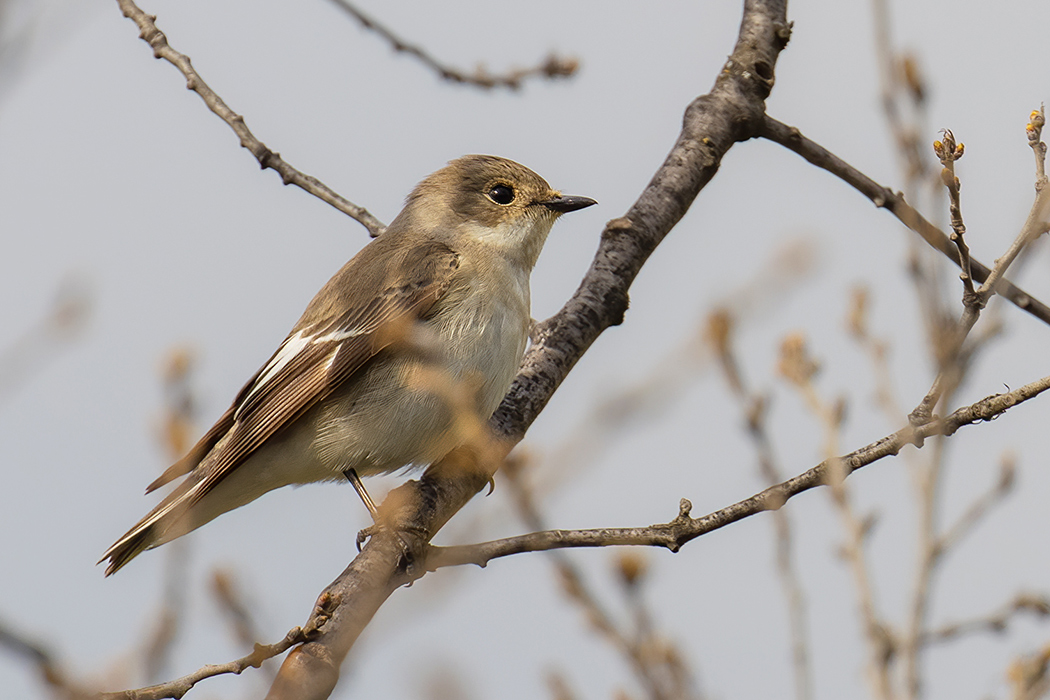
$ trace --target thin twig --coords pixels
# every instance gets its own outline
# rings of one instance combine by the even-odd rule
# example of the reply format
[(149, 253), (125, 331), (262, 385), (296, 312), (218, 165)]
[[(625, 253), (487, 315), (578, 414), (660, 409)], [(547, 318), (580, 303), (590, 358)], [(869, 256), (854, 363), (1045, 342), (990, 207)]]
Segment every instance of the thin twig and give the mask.
[(374, 238), (383, 232), (385, 226), (364, 208), (350, 202), (313, 177), (305, 174), (294, 168), (254, 136), (247, 126), (243, 117), (232, 110), (204, 81), (191, 64), (190, 58), (173, 49), (155, 23), (156, 17), (145, 13), (131, 0), (117, 0), (124, 16), (133, 20), (140, 29), (140, 38), (152, 47), (155, 58), (166, 60), (180, 70), (187, 80), (187, 88), (197, 93), (211, 111), (227, 123), (240, 139), (241, 146), (250, 151), (263, 169), (271, 168), (280, 174), (284, 185), (293, 184), (324, 201), (362, 224)]
[(56, 692), (56, 696), (68, 700), (87, 700), (95, 698), (95, 693), (73, 681), (64, 669), (52, 651), (43, 645), (30, 639), (0, 621), (0, 648), (5, 648), (17, 655), (25, 657), (37, 670), (44, 683)]
[(951, 130), (944, 129), (943, 139), (935, 141), (933, 145), (934, 151), (942, 165), (941, 179), (949, 195), (949, 208), (952, 231), (949, 237), (958, 249), (961, 272), (960, 277), (964, 286), (963, 305), (967, 306), (977, 303), (971, 272), (969, 248), (965, 241), (965, 225), (962, 217), (960, 195), (960, 181), (955, 172), (955, 162), (964, 155), (964, 144), (957, 143)]
[(843, 411), (840, 406), (828, 403), (818, 393), (813, 381), (819, 366), (808, 354), (802, 335), (793, 334), (782, 342), (779, 371), (800, 393), (823, 427), (827, 459), (829, 492), (846, 534), (846, 541), (842, 549), (856, 588), (865, 637), (868, 648), (868, 673), (875, 696), (883, 700), (891, 700), (892, 694), (889, 663), (893, 655), (893, 641), (886, 625), (877, 612), (873, 580), (865, 553), (865, 542), (868, 529), (863, 518), (857, 515), (846, 481), (849, 472), (843, 460), (837, 457)]
[(250, 667), (259, 668), (264, 661), (279, 655), (296, 645), (308, 640), (309, 632), (295, 626), (281, 641), (271, 645), (256, 644), (252, 653), (239, 659), (223, 664), (206, 665), (194, 672), (174, 680), (144, 688), (107, 693), (103, 693), (98, 696), (99, 700), (161, 700), (167, 698), (180, 699), (198, 682), (215, 676), (227, 674), (239, 674)]
[[(916, 700), (922, 695), (922, 657), (924, 650), (921, 639), (928, 617), (934, 577), (942, 554), (937, 529), (945, 449), (944, 440), (937, 440), (928, 458), (911, 470), (913, 478), (918, 513), (916, 529), (917, 564), (910, 602), (899, 644), (904, 676), (905, 699)], [(960, 182), (955, 172), (955, 162), (964, 154), (964, 145), (957, 142), (951, 130), (943, 130), (943, 139), (933, 142), (933, 150), (941, 164), (940, 180), (948, 194), (951, 229), (950, 240), (956, 246), (961, 273), (963, 317), (976, 322), (984, 303), (974, 290), (970, 251), (965, 239), (965, 227), (961, 213)], [(973, 323), (946, 324), (940, 321), (941, 315), (937, 315), (929, 333), (933, 353), (938, 363), (938, 372), (930, 389), (911, 416), (913, 422), (929, 416), (939, 401), (949, 401), (969, 365), (969, 354), (963, 354), (963, 343)], [(928, 303), (937, 303), (931, 289), (925, 297)]]
[(849, 310), (847, 316), (847, 331), (860, 345), (867, 354), (872, 365), (875, 377), (875, 400), (892, 424), (905, 417), (906, 413), (902, 407), (893, 389), (893, 377), (887, 359), (889, 348), (886, 342), (873, 335), (868, 327), (868, 315), (869, 293), (867, 287), (859, 286), (853, 289), (850, 296)]
[(347, 0), (331, 0), (335, 5), (358, 21), (364, 28), (377, 34), (389, 43), (395, 51), (413, 56), (443, 79), (451, 82), (465, 84), (484, 89), (504, 87), (514, 90), (520, 89), (523, 81), (530, 78), (555, 79), (572, 77), (578, 70), (579, 60), (569, 57), (561, 57), (553, 53), (547, 56), (542, 63), (530, 68), (514, 69), (502, 74), (490, 74), (480, 64), (473, 74), (459, 70), (441, 62), (420, 47), (407, 42), (399, 37), (391, 30), (367, 15)]
[(1038, 700), (1045, 697), (1047, 692), (1050, 688), (1050, 644), (1045, 644), (1038, 652), (1017, 659), (1008, 667), (1007, 677), (1012, 687), (1011, 700)]
[[(844, 181), (869, 198), (878, 207), (887, 209), (907, 227), (922, 237), (929, 245), (959, 265), (958, 251), (947, 236), (906, 202), (900, 194), (880, 185), (818, 144), (802, 135), (798, 129), (766, 116), (761, 135), (793, 151), (812, 164), (826, 170)], [(999, 280), (998, 293), (1022, 310), (1050, 325), (1050, 307), (1025, 292), (1007, 280)], [(971, 276), (979, 282), (986, 282), (991, 270), (975, 259), (971, 259)]]
[[(731, 390), (746, 421), (748, 434), (755, 449), (761, 475), (767, 484), (774, 485), (782, 480), (766, 425), (765, 399), (749, 389), (739, 366), (733, 343), (735, 320), (726, 307), (711, 314), (708, 320), (706, 337), (713, 348)], [(773, 512), (776, 548), (775, 561), (788, 612), (796, 698), (800, 700), (810, 699), (813, 695), (804, 592), (793, 561), (793, 536), (791, 523), (785, 510), (778, 509)]]
[(259, 636), (257, 627), (251, 607), (247, 603), (235, 580), (233, 573), (227, 569), (217, 568), (212, 571), (211, 580), (211, 590), (218, 604), (231, 626), (238, 642), (242, 644), (252, 644)]
[(1000, 468), (999, 478), (995, 484), (971, 504), (956, 521), (954, 525), (946, 529), (937, 540), (934, 547), (937, 556), (941, 557), (968, 534), (985, 516), (1011, 492), (1015, 481), (1015, 466), (1013, 456), (1008, 454), (1003, 456)]
[(956, 410), (944, 418), (934, 418), (918, 426), (908, 425), (893, 433), (848, 454), (822, 462), (807, 471), (734, 504), (697, 518), (690, 517), (691, 503), (682, 498), (678, 517), (667, 523), (635, 528), (604, 528), (584, 530), (550, 530), (476, 544), (430, 548), (424, 565), (427, 570), (469, 564), (484, 566), (494, 559), (519, 553), (567, 548), (586, 548), (616, 545), (656, 546), (676, 551), (691, 540), (756, 514), (779, 508), (796, 495), (827, 483), (832, 461), (838, 461), (847, 476), (867, 465), (889, 456), (895, 456), (907, 445), (923, 446), (925, 440), (933, 436), (950, 436), (965, 426), (993, 420), (1012, 407), (1029, 400), (1050, 389), (1050, 375), (1006, 393), (993, 395)]
[[(888, 0), (872, 0), (875, 57), (879, 68), (879, 80), (882, 110), (890, 133), (894, 141), (903, 183), (904, 198), (918, 206), (924, 186), (929, 187), (934, 199), (940, 194), (939, 178), (930, 177), (929, 160), (921, 149), (919, 134), (926, 133), (927, 89), (916, 57), (900, 53), (895, 48), (891, 33), (890, 4)], [(923, 250), (914, 238), (907, 238), (907, 272), (917, 295), (927, 337), (932, 349), (941, 346), (948, 316), (947, 305), (940, 279), (940, 270), (929, 250)]]
[[(151, 683), (165, 676), (187, 606), (187, 577), (190, 542), (183, 538), (172, 543), (165, 553), (163, 583), (159, 609), (154, 617), (147, 639), (141, 646), (143, 653), (144, 680)], [(168, 355), (161, 370), (165, 402), (164, 414), (158, 439), (171, 461), (181, 458), (190, 447), (195, 428), (196, 402), (192, 387), (193, 353), (186, 348), (175, 348)]]
[(1030, 146), (1033, 150), (1036, 166), (1036, 190), (1042, 189), (1047, 184), (1047, 178), (1045, 170), (1045, 163), (1047, 151), (1047, 146), (1041, 139), (1041, 132), (1046, 123), (1044, 106), (1041, 102), (1039, 111), (1031, 111), (1029, 123), (1026, 128)]
[[(964, 292), (964, 309), (961, 317), (948, 339), (945, 348), (939, 353), (941, 367), (930, 390), (910, 416), (914, 420), (921, 421), (931, 415), (942, 397), (954, 390), (960, 380), (964, 367), (963, 344), (993, 295), (1005, 292), (1009, 283), (1005, 280), (1005, 273), (1022, 252), (1040, 235), (1048, 230), (1050, 214), (1050, 188), (1037, 185), (1035, 198), (1024, 225), (1004, 254), (996, 260), (993, 268), (982, 281), (982, 285), (968, 297)], [(941, 141), (934, 144), (936, 151)], [(1032, 133), (1030, 122), (1028, 132)]]
[(1044, 595), (1028, 594), (1021, 593), (1000, 610), (979, 618), (952, 623), (927, 632), (922, 637), (921, 641), (925, 646), (950, 641), (966, 635), (982, 632), (1003, 633), (1011, 622), (1021, 613), (1029, 613), (1040, 618), (1050, 617), (1050, 598)]
[[(638, 634), (633, 635), (622, 629), (586, 584), (582, 573), (563, 552), (551, 552), (551, 560), (557, 570), (563, 589), (572, 601), (581, 608), (590, 624), (626, 659), (640, 684), (652, 700), (685, 700), (694, 695), (687, 680), (692, 676), (688, 673), (669, 673), (664, 661), (667, 656), (657, 657), (654, 653), (654, 635), (645, 629), (646, 624), (639, 624)], [(545, 529), (542, 517), (522, 474), (525, 459), (508, 459), (501, 470), (508, 484), (521, 518), (530, 529), (537, 531)], [(643, 620), (649, 618), (637, 593), (642, 570), (640, 566), (621, 566), (621, 576), (635, 605), (636, 615)], [(678, 659), (681, 655), (673, 654), (673, 658)]]
[(1038, 237), (1047, 231), (1050, 226), (1050, 188), (1046, 187), (1045, 161), (1046, 145), (1041, 140), (1041, 134), (1045, 121), (1042, 105), (1038, 112), (1032, 111), (1026, 130), (1029, 143), (1036, 155), (1036, 197), (1021, 231), (1003, 256), (996, 260), (995, 268), (984, 283), (979, 293), (986, 302), (991, 295), (1003, 292), (996, 286), (1002, 286), (1000, 279), (1005, 275), (1006, 271), (1020, 253)]

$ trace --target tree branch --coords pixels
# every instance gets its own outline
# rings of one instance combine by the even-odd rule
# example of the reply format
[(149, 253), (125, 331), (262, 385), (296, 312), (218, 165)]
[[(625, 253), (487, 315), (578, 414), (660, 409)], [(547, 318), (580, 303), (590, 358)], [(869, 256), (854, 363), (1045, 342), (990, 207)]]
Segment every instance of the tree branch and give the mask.
[[(775, 62), (791, 36), (786, 17), (786, 0), (747, 0), (736, 47), (717, 77), (713, 91), (694, 100), (686, 110), (682, 131), (662, 166), (627, 214), (606, 224), (598, 252), (578, 290), (557, 315), (540, 324), (516, 380), (490, 422), (503, 455), (520, 440), (577, 361), (606, 328), (621, 323), (627, 307), (627, 291), (648, 257), (686, 212), (701, 189), (714, 177), (722, 158), (734, 144), (760, 134), (764, 118), (764, 101), (773, 87)], [(372, 538), (351, 565), (322, 593), (338, 602), (330, 620), (317, 639), (291, 652), (266, 698), (295, 698), (302, 700), (327, 697), (335, 687), (340, 665), (368, 621), (393, 590), (425, 572), (418, 570), (407, 572), (398, 565), (405, 547), (419, 557), (426, 542), (402, 531), (401, 538), (384, 531)], [(411, 532), (434, 533), (485, 485), (499, 463), (484, 459), (482, 468), (464, 469), (445, 461), (431, 467), (421, 480), (408, 482), (390, 493), (405, 521), (413, 523)]]
[[(947, 236), (906, 202), (902, 195), (880, 185), (818, 144), (802, 135), (799, 130), (766, 115), (761, 136), (777, 143), (798, 154), (812, 164), (823, 169), (840, 178), (866, 196), (878, 207), (887, 209), (907, 227), (922, 237), (929, 245), (943, 254), (956, 264), (960, 264), (958, 249)], [(1050, 308), (1005, 279), (999, 282), (996, 289), (998, 293), (1019, 308), (1050, 325)], [(990, 269), (975, 259), (971, 259), (971, 274), (974, 279), (983, 284), (989, 276)]]
[(284, 653), (293, 646), (302, 642), (309, 638), (309, 632), (297, 627), (289, 631), (285, 638), (278, 642), (270, 645), (256, 644), (252, 653), (239, 659), (223, 664), (207, 665), (190, 674), (167, 682), (139, 689), (99, 694), (97, 700), (162, 700), (167, 698), (180, 699), (198, 682), (211, 677), (227, 674), (239, 674), (250, 667), (259, 668), (264, 661)]
[(944, 419), (934, 418), (919, 426), (908, 426), (848, 454), (824, 461), (805, 472), (734, 504), (698, 518), (690, 518), (691, 502), (682, 498), (679, 515), (670, 522), (646, 527), (543, 531), (471, 545), (431, 547), (426, 563), (427, 570), (469, 564), (484, 567), (494, 559), (520, 553), (569, 548), (585, 548), (617, 545), (658, 546), (676, 552), (686, 543), (708, 533), (762, 512), (777, 510), (793, 497), (818, 486), (826, 485), (834, 463), (845, 477), (872, 463), (889, 456), (896, 456), (905, 445), (911, 444), (921, 448), (926, 438), (934, 436), (950, 436), (965, 426), (993, 420), (1010, 408), (1033, 398), (1050, 388), (1050, 375), (1006, 393), (991, 395), (973, 404), (958, 409)]
[(156, 17), (143, 12), (132, 0), (117, 0), (124, 16), (133, 20), (140, 29), (140, 38), (152, 47), (155, 58), (166, 60), (180, 70), (187, 79), (187, 88), (197, 93), (212, 112), (228, 124), (240, 139), (241, 146), (249, 150), (258, 161), (262, 169), (270, 168), (279, 173), (285, 185), (293, 184), (324, 201), (362, 224), (374, 238), (385, 229), (384, 225), (364, 208), (354, 204), (329, 188), (319, 180), (294, 168), (254, 136), (247, 126), (242, 116), (234, 112), (203, 80), (191, 64), (189, 57), (173, 49), (155, 23)]
[(438, 60), (418, 46), (409, 43), (399, 37), (391, 30), (377, 22), (347, 0), (331, 0), (335, 5), (358, 21), (364, 28), (377, 34), (389, 43), (395, 51), (409, 54), (436, 73), (443, 79), (451, 82), (465, 84), (484, 89), (504, 87), (514, 90), (519, 89), (524, 80), (536, 77), (548, 79), (568, 78), (575, 75), (580, 63), (574, 58), (564, 58), (552, 53), (541, 63), (531, 68), (513, 69), (503, 74), (490, 74), (480, 65), (473, 74), (456, 69)]
[(923, 634), (921, 641), (925, 646), (953, 640), (965, 635), (981, 632), (1003, 633), (1014, 619), (1020, 617), (1020, 613), (1029, 613), (1036, 617), (1043, 618), (1050, 616), (1050, 598), (1044, 595), (1021, 593), (999, 610), (983, 617), (952, 623)]

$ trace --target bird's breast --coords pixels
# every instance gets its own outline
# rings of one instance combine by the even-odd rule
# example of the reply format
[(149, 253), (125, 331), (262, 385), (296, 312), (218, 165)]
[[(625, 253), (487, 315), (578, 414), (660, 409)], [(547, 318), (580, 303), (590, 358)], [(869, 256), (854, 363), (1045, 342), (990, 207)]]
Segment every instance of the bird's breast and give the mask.
[(509, 272), (493, 284), (476, 279), (466, 281), (462, 288), (449, 295), (448, 302), (434, 319), (446, 355), (447, 367), (451, 375), (464, 381), (477, 381), (481, 383), (478, 393), (478, 409), (487, 417), (496, 408), (508, 389), (519, 367), (526, 345), (531, 318), (529, 310), (528, 279), (516, 279), (518, 275)]

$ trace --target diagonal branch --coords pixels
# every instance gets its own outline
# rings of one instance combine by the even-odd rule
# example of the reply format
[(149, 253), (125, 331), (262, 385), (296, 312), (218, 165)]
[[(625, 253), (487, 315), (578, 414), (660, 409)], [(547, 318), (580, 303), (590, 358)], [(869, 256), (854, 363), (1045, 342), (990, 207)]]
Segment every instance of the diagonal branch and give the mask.
[[(877, 206), (888, 210), (907, 227), (922, 237), (929, 245), (943, 254), (956, 264), (960, 264), (959, 251), (947, 236), (906, 202), (902, 195), (880, 185), (815, 142), (802, 135), (798, 129), (766, 116), (761, 135), (785, 147), (801, 156), (812, 164), (837, 176), (866, 196)], [(995, 291), (1021, 309), (1050, 325), (1050, 307), (1025, 292), (1004, 278), (999, 281)], [(972, 278), (983, 284), (991, 273), (989, 268), (972, 258), (970, 262)]]
[[(627, 214), (606, 224), (598, 252), (578, 290), (557, 315), (538, 325), (534, 342), (511, 389), (490, 423), (506, 451), (519, 442), (573, 366), (606, 328), (621, 323), (627, 307), (627, 291), (648, 257), (686, 212), (701, 189), (713, 178), (723, 157), (735, 143), (759, 135), (764, 119), (764, 101), (773, 87), (775, 62), (791, 36), (786, 17), (786, 0), (746, 0), (736, 47), (717, 77), (712, 91), (695, 99), (686, 110), (682, 131), (662, 166)], [(375, 612), (397, 587), (423, 574), (422, 570), (406, 574), (398, 565), (406, 544), (381, 532), (322, 595), (338, 601), (331, 619), (316, 639), (293, 651), (285, 661), (267, 699), (296, 698), (303, 700), (328, 697), (337, 682), (341, 663)], [(485, 485), (498, 464), (490, 463), (484, 470), (449, 469), (444, 461), (429, 469), (421, 480), (408, 482), (390, 493), (412, 517), (413, 531), (433, 534)], [(406, 543), (414, 554), (422, 552), (424, 541)]]
[(156, 17), (145, 13), (131, 0), (117, 0), (124, 16), (133, 20), (140, 29), (140, 38), (152, 47), (155, 58), (163, 58), (180, 70), (187, 79), (187, 88), (197, 93), (208, 107), (214, 113), (230, 126), (240, 139), (241, 146), (249, 150), (263, 169), (271, 168), (281, 175), (283, 185), (293, 184), (327, 203), (361, 223), (373, 237), (378, 236), (386, 227), (364, 208), (354, 204), (329, 188), (319, 180), (297, 170), (272, 151), (249, 130), (242, 116), (233, 111), (204, 81), (192, 66), (189, 57), (176, 51), (169, 45), (166, 36), (155, 25)]
[(909, 443), (921, 448), (925, 439), (934, 436), (950, 436), (965, 426), (993, 420), (1009, 409), (1050, 389), (1050, 375), (1006, 393), (989, 396), (971, 405), (960, 408), (943, 419), (934, 418), (919, 426), (907, 425), (896, 432), (848, 454), (824, 461), (805, 472), (739, 502), (698, 518), (690, 518), (691, 503), (683, 498), (679, 515), (670, 522), (646, 527), (543, 531), (472, 545), (432, 547), (426, 563), (429, 570), (466, 564), (486, 565), (494, 559), (520, 553), (569, 548), (584, 548), (617, 545), (659, 546), (677, 552), (684, 544), (703, 535), (759, 513), (776, 510), (793, 497), (818, 486), (826, 485), (833, 465), (837, 468), (840, 476), (848, 476), (865, 466), (889, 456), (895, 456)]

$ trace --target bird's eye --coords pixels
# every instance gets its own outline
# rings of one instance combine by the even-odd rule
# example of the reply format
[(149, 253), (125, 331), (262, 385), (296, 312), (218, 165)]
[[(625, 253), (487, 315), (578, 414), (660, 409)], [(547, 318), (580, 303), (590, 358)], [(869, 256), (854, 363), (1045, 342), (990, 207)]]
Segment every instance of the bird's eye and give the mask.
[(503, 184), (499, 184), (492, 187), (488, 193), (488, 197), (497, 204), (504, 205), (510, 204), (514, 199), (515, 193), (512, 187)]

